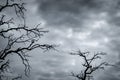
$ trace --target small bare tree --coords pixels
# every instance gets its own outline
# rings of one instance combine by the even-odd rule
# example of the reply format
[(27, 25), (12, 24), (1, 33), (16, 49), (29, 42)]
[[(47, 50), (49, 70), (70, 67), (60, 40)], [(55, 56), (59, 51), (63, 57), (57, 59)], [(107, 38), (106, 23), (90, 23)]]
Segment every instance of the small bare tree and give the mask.
[[(0, 49), (0, 80), (2, 80), (5, 75), (2, 74), (6, 72), (7, 72), (9, 67), (10, 61), (8, 57), (8, 55), (15, 55), (19, 56), (22, 62), (25, 67), (25, 75), (28, 75), (30, 71), (30, 66), (28, 60), (29, 55), (27, 53), (37, 48), (39, 48), (43, 50), (48, 50), (52, 48), (53, 50), (54, 46), (55, 45), (37, 43), (40, 38), (45, 34), (43, 33), (47, 33), (49, 31), (43, 30), (45, 29), (39, 27), (39, 25), (38, 25), (34, 27), (28, 27), (25, 23), (25, 15), (24, 15), (26, 10), (24, 6), (26, 4), (24, 3), (20, 0), (4, 0), (3, 3), (4, 1), (3, 5), (1, 2), (0, 5), (0, 39), (1, 39), (5, 40), (7, 44), (4, 48)], [(3, 12), (8, 10), (10, 10), (8, 9), (14, 10), (16, 15), (17, 15), (19, 21), (19, 17), (20, 18), (22, 19), (21, 23), (15, 23), (18, 21), (14, 21), (14, 17), (7, 17), (10, 15)], [(18, 75), (15, 79), (14, 77), (13, 80), (15, 80), (20, 77)], [(15, 25), (17, 24), (18, 26)]]
[(105, 66), (107, 66), (111, 65), (106, 62), (102, 62), (96, 65), (94, 65), (94, 62), (99, 59), (101, 59), (103, 55), (106, 55), (106, 53), (102, 52), (100, 52), (93, 54), (90, 55), (90, 52), (81, 52), (80, 50), (78, 51), (74, 53), (74, 52), (69, 54), (73, 55), (77, 55), (81, 57), (79, 58), (82, 58), (84, 61), (82, 65), (83, 66), (83, 70), (81, 70), (81, 72), (77, 74), (76, 74), (72, 72), (70, 73), (73, 75), (70, 75), (78, 79), (79, 80), (91, 80), (92, 79), (93, 80), (94, 79), (92, 73), (100, 69), (104, 69)]

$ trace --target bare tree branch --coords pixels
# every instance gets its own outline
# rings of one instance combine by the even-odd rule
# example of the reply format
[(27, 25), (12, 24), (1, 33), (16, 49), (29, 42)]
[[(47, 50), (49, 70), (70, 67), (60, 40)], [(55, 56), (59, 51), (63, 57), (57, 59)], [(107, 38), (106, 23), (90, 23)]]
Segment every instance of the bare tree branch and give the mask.
[[(21, 60), (21, 61), (25, 67), (25, 70), (24, 71), (26, 76), (28, 76), (30, 72), (30, 66), (28, 58), (30, 56), (27, 53), (33, 50), (38, 48), (44, 50), (42, 51), (47, 51), (51, 49), (55, 49), (54, 47), (57, 45), (46, 44), (48, 43), (42, 43), (38, 42), (44, 34), (48, 32), (49, 31), (45, 30), (44, 29), (39, 27), (39, 23), (38, 25), (34, 27), (30, 27), (26, 25), (25, 16), (24, 14), (26, 10), (24, 6), (26, 4), (22, 2), (21, 1), (21, 0), (20, 1), (19, 3), (19, 0), (15, 2), (15, 0), (5, 0), (5, 4), (0, 4), (0, 13), (4, 12), (2, 11), (6, 11), (10, 8), (15, 10), (15, 15), (16, 13), (17, 17), (21, 17), (23, 22), (22, 22), (16, 26), (14, 24), (14, 28), (12, 25), (17, 22), (12, 20), (14, 20), (14, 19), (12, 16), (10, 19), (6, 20), (6, 17), (10, 16), (6, 14), (1, 14), (0, 17), (0, 37), (1, 37), (5, 40), (7, 40), (7, 43), (5, 47), (1, 50), (0, 51), (0, 79), (2, 80), (2, 76), (3, 77), (1, 74), (5, 72), (9, 68), (10, 62), (11, 61), (7, 58), (9, 54), (10, 55), (17, 55)], [(15, 79), (21, 78), (17, 76), (18, 77), (11, 79), (13, 80), (17, 80)]]
[[(25, 3), (20, 3), (22, 4), (15, 2), (13, 1), (15, 0), (6, 0), (6, 1), (5, 5), (0, 5), (0, 12), (1, 12), (6, 9), (9, 8), (14, 8), (15, 10), (16, 15), (19, 16), (24, 17), (24, 11), (26, 11), (25, 6), (24, 8)], [(11, 2), (12, 4), (9, 3)], [(14, 3), (12, 3), (12, 2), (13, 2)]]
[(93, 56), (88, 56), (90, 55), (90, 52), (81, 52), (80, 50), (78, 51), (74, 53), (75, 52), (69, 53), (72, 55), (76, 55), (80, 56), (80, 59), (81, 57), (84, 61), (85, 62), (81, 65), (85, 68), (78, 74), (76, 74), (72, 72), (71, 75), (72, 76), (78, 79), (79, 80), (91, 80), (92, 79), (93, 80), (94, 79), (92, 73), (100, 69), (104, 69), (104, 67), (109, 66), (111, 66), (106, 62), (102, 62), (95, 66), (93, 65), (93, 61), (94, 63), (97, 59), (101, 59), (103, 55), (106, 55), (106, 53), (102, 52), (95, 53), (94, 55), (91, 54)]

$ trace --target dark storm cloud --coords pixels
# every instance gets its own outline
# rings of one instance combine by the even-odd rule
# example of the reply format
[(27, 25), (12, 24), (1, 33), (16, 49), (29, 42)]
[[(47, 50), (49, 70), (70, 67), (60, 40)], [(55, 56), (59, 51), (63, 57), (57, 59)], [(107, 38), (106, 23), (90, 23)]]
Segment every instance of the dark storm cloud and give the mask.
[(83, 26), (83, 23), (88, 19), (90, 19), (91, 14), (95, 15), (99, 14), (103, 12), (107, 12), (108, 13), (108, 17), (111, 16), (113, 17), (108, 18), (109, 21), (112, 22), (110, 21), (115, 22), (111, 20), (111, 18), (115, 18), (116, 19), (114, 15), (118, 11), (119, 7), (119, 0), (113, 1), (115, 0), (108, 0), (110, 1), (106, 0), (37, 0), (38, 5), (39, 3), (39, 9), (38, 7), (39, 13), (41, 16), (46, 22), (50, 27), (50, 25), (59, 27), (63, 26), (64, 27), (73, 27), (75, 28)]
[(64, 25), (62, 26), (66, 25), (70, 27), (70, 26), (73, 27), (78, 27), (79, 24), (79, 26), (82, 25), (82, 21), (84, 21), (83, 19), (87, 18), (89, 16), (86, 16), (90, 13), (88, 13), (88, 9), (94, 10), (96, 8), (100, 8), (100, 5), (96, 3), (92, 0), (58, 0), (60, 1), (56, 0), (40, 0), (40, 1), (38, 0), (39, 4), (40, 2), (39, 6), (39, 10), (42, 18), (46, 20), (48, 25), (55, 25), (57, 26)]
[[(119, 29), (120, 23), (120, 1), (118, 0), (37, 0), (38, 5), (39, 3), (38, 11), (40, 16), (46, 23), (48, 27), (50, 26), (55, 27), (59, 29), (61, 27), (65, 29), (71, 28), (76, 29), (80, 28), (81, 29), (85, 29), (88, 31), (90, 31), (91, 30), (92, 32), (90, 36), (86, 38), (88, 39), (88, 41), (96, 40), (97, 41), (103, 44), (100, 44), (101, 47), (101, 45), (105, 47), (106, 50), (107, 48), (109, 52), (107, 53), (115, 54), (116, 56), (116, 53), (120, 53), (120, 49), (119, 48), (120, 44), (119, 41), (120, 41), (119, 37), (120, 33)], [(92, 31), (92, 27), (92, 25), (87, 24), (89, 23), (93, 20), (95, 21), (99, 21), (99, 17), (95, 17), (95, 16), (99, 16), (99, 14), (105, 13), (105, 16), (100, 20), (105, 20), (105, 23), (109, 24), (105, 26), (104, 26), (100, 29), (96, 29)], [(119, 78), (114, 75), (109, 72), (107, 72), (111, 74), (103, 76), (100, 78), (98, 79), (102, 80), (119, 80)], [(102, 43), (103, 41), (102, 37), (103, 38), (105, 38), (106, 36), (109, 40), (110, 41), (106, 43)], [(75, 39), (74, 41), (73, 38), (71, 40), (67, 40), (67, 42), (73, 42), (74, 45), (75, 43)], [(120, 73), (120, 72), (115, 70), (113, 67), (111, 72), (114, 71)], [(56, 65), (51, 63), (50, 65), (54, 66)], [(67, 46), (70, 46), (68, 43)], [(60, 38), (63, 39), (63, 38), (64, 37)], [(60, 37), (55, 37), (58, 38)], [(97, 46), (96, 48), (98, 48)], [(117, 65), (116, 63), (115, 65)], [(63, 34), (64, 36), (64, 33)], [(102, 48), (103, 50), (103, 47)]]
[[(102, 39), (102, 38), (107, 37), (109, 38), (110, 42), (102, 44), (106, 48), (104, 49), (109, 48), (110, 52), (116, 50), (114, 51), (119, 52), (119, 38), (118, 40), (119, 34), (120, 34), (118, 30), (119, 22), (119, 0), (37, 0), (38, 5), (38, 13), (37, 13), (46, 23), (48, 27), (50, 26), (55, 27), (59, 29), (61, 27), (66, 29), (71, 28), (79, 28), (79, 27), (83, 29), (92, 30), (90, 25), (86, 23), (87, 21), (89, 22), (93, 20), (94, 19), (97, 21), (98, 19), (98, 17), (94, 18), (94, 15), (95, 16), (99, 16), (99, 14), (104, 13), (106, 13), (105, 20), (109, 25), (107, 26), (108, 28), (105, 27), (105, 26), (101, 29), (99, 29), (93, 30), (90, 36), (86, 38), (90, 41), (94, 40), (103, 42)], [(57, 57), (57, 58), (52, 54), (53, 57), (50, 56), (45, 58), (45, 57), (41, 58), (39, 62), (37, 63), (41, 63), (39, 68), (40, 70), (36, 69), (38, 70), (35, 72), (39, 72), (38, 76), (39, 76), (38, 80), (57, 80), (61, 79), (66, 76), (64, 75), (67, 74), (63, 71), (60, 70), (66, 70), (66, 67), (70, 67), (67, 63), (66, 59), (69, 59), (65, 57)], [(53, 30), (50, 36), (46, 40), (50, 41), (50, 40), (54, 42), (55, 41), (58, 40), (58, 42), (64, 40), (62, 41), (67, 41), (63, 44), (68, 44), (65, 46), (62, 46), (66, 48), (66, 46), (72, 46), (74, 45), (76, 46), (73, 48), (79, 48), (75, 45), (77, 44), (81, 45), (74, 39), (73, 39), (74, 37), (72, 35), (71, 39), (67, 39), (65, 35), (66, 35), (63, 29), (57, 31), (61, 32), (59, 34), (53, 32), (57, 29), (53, 29)], [(115, 76), (111, 74), (107, 75), (105, 73), (105, 76), (101, 76), (100, 80), (117, 80), (119, 79)], [(115, 72), (117, 72), (113, 67), (111, 72), (115, 70)], [(49, 72), (54, 71), (55, 74)], [(71, 80), (69, 79), (65, 79), (65, 78), (62, 80)], [(111, 25), (115, 25), (116, 26), (111, 26)], [(87, 44), (87, 42), (85, 39), (84, 42), (85, 40)], [(88, 46), (91, 47), (91, 45)], [(96, 48), (98, 48), (97, 46)], [(44, 70), (45, 68), (45, 72)], [(108, 73), (110, 73), (109, 71)], [(68, 77), (67, 75), (66, 77)], [(88, 28), (89, 27), (91, 28)], [(53, 39), (54, 37), (54, 40)], [(81, 43), (82, 45), (82, 42)], [(42, 60), (43, 59), (45, 60)], [(41, 71), (42, 70), (44, 71)], [(118, 72), (119, 74), (119, 71)]]

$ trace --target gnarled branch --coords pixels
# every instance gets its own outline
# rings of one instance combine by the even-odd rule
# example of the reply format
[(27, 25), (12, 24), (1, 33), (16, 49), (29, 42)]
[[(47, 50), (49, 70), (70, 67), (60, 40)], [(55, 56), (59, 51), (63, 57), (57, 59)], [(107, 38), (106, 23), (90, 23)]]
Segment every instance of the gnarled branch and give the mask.
[(72, 55), (77, 55), (81, 57), (84, 61), (85, 62), (81, 65), (85, 68), (78, 74), (76, 74), (72, 72), (72, 75), (70, 75), (78, 79), (79, 80), (89, 80), (93, 79), (93, 77), (92, 73), (96, 71), (96, 70), (103, 69), (105, 68), (103, 67), (110, 66), (107, 62), (103, 62), (98, 64), (99, 65), (94, 66), (93, 63), (95, 61), (98, 59), (102, 59), (100, 58), (104, 55), (106, 55), (106, 53), (102, 52), (95, 53), (94, 55), (91, 54), (93, 56), (88, 56), (90, 55), (90, 52), (82, 52), (79, 50), (80, 51), (69, 53)]

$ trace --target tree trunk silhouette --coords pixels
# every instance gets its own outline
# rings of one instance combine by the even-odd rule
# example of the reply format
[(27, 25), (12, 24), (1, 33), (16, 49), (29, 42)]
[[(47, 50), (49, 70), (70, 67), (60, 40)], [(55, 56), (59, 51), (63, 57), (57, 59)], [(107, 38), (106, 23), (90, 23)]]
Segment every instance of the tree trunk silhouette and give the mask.
[(78, 79), (79, 80), (93, 80), (94, 78), (92, 74), (94, 72), (100, 69), (104, 69), (106, 66), (110, 66), (111, 65), (106, 62), (102, 62), (96, 65), (95, 65), (92, 63), (99, 59), (102, 59), (102, 56), (107, 54), (103, 52), (98, 52), (93, 55), (89, 53), (91, 52), (82, 52), (79, 50), (80, 51), (69, 53), (72, 55), (76, 55), (80, 56), (80, 58), (84, 60), (84, 63), (81, 65), (85, 68), (82, 70), (81, 71), (79, 74), (74, 74), (76, 73), (71, 72), (72, 75), (70, 75)]

